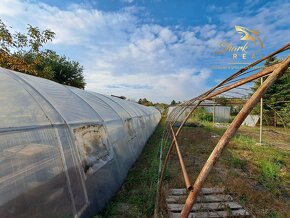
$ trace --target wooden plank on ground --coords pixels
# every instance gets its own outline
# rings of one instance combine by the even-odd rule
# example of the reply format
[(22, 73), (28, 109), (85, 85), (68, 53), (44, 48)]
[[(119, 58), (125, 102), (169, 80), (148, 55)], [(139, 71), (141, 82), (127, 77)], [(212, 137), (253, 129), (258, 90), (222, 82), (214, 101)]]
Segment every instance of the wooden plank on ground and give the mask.
[[(224, 192), (224, 188), (202, 188), (201, 192), (199, 193), (204, 195), (213, 194), (220, 194)], [(188, 193), (189, 192), (185, 189), (170, 189), (169, 191), (169, 195), (187, 195)]]
[[(229, 209), (230, 210), (237, 209), (241, 209), (242, 207), (242, 206), (235, 202), (217, 202), (213, 203), (198, 203), (194, 204), (191, 211), (213, 211), (213, 210), (217, 211), (221, 210), (220, 211)], [(185, 204), (167, 204), (167, 207), (169, 211), (175, 212), (179, 212), (183, 209), (184, 205)]]
[[(200, 194), (197, 199), (197, 202), (193, 206), (189, 217), (195, 218), (196, 217), (250, 217), (250, 215), (241, 205), (236, 202), (234, 202), (232, 197), (228, 194), (224, 194), (224, 188), (203, 188)], [(168, 197), (166, 198), (167, 206), (169, 213), (170, 217), (176, 218), (179, 217), (182, 210), (184, 206), (184, 202), (185, 202), (188, 196), (188, 191), (185, 189), (170, 189)]]
[[(206, 218), (211, 217), (209, 218), (224, 217), (249, 217), (250, 215), (246, 210), (242, 209), (237, 209), (239, 210), (227, 211), (223, 211), (205, 212), (198, 212), (190, 213), (189, 218)], [(171, 218), (179, 218), (180, 216), (180, 212), (171, 212), (170, 215)]]
[[(233, 201), (233, 198), (229, 195), (218, 194), (216, 195), (208, 195), (198, 196), (197, 201), (197, 203), (204, 202), (202, 203), (211, 202), (218, 202)], [(171, 195), (173, 196), (168, 196), (166, 200), (167, 203), (184, 203), (187, 197), (186, 195)]]

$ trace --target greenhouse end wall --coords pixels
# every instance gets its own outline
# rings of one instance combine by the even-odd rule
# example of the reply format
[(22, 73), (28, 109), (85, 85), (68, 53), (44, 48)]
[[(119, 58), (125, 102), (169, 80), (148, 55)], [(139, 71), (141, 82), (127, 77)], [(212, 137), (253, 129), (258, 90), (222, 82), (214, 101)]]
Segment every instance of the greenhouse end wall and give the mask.
[(0, 114), (1, 118), (0, 129), (1, 192), (0, 197), (0, 217), (90, 217), (103, 208), (108, 201), (120, 187), (130, 168), (140, 154), (147, 140), (153, 132), (161, 117), (159, 111), (152, 107), (147, 107), (117, 98), (62, 85), (48, 80), (0, 68), (0, 86), (1, 98)]

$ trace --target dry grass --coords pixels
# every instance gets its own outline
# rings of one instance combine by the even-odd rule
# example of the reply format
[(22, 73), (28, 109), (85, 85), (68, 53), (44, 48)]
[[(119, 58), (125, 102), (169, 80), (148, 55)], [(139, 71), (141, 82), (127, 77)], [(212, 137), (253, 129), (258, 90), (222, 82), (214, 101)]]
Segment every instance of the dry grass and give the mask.
[[(289, 131), (282, 130), (284, 134), (279, 134), (280, 130), (278, 129), (264, 132), (268, 143), (262, 146), (256, 145), (259, 130), (250, 128), (242, 128), (238, 135), (232, 139), (230, 143), (222, 155), (222, 157), (210, 174), (206, 182), (205, 187), (224, 186), (231, 195), (257, 217), (290, 217), (290, 194), (289, 190), (290, 178), (290, 157), (287, 143), (289, 147)], [(185, 127), (181, 132), (178, 138), (182, 153), (185, 160), (187, 169), (191, 177), (191, 181), (194, 181), (206, 160), (225, 129), (215, 129), (212, 125), (207, 123), (204, 127)], [(168, 167), (170, 175), (167, 185), (168, 188), (184, 188), (184, 183), (176, 153), (174, 153), (171, 158)], [(279, 146), (273, 146), (277, 141)], [(279, 135), (274, 138), (272, 134)]]

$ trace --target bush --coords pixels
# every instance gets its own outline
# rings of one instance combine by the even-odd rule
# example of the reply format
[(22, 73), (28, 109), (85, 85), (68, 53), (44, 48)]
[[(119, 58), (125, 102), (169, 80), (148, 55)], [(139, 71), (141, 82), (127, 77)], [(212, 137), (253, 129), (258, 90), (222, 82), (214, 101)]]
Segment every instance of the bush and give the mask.
[(197, 121), (213, 121), (213, 119), (212, 114), (208, 112), (203, 108), (197, 108), (194, 112), (192, 116), (193, 119)]

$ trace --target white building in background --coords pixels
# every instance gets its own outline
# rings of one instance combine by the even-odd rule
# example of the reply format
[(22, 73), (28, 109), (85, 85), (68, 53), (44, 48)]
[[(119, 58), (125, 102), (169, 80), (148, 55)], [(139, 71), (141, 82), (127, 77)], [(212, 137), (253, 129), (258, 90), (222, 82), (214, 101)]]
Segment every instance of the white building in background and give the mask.
[[(212, 114), (213, 114), (215, 123), (216, 122), (229, 122), (231, 117), (230, 116), (230, 107), (226, 106), (222, 106), (213, 101), (209, 100), (205, 100), (199, 105), (201, 106), (208, 112)], [(176, 106), (170, 106), (168, 109), (167, 119), (169, 120), (173, 118), (173, 116), (175, 117), (179, 116), (178, 117), (177, 121), (183, 121), (188, 114), (189, 114), (192, 109), (192, 107), (195, 105), (187, 107), (183, 112), (181, 111), (177, 112), (179, 107), (178, 105)]]

